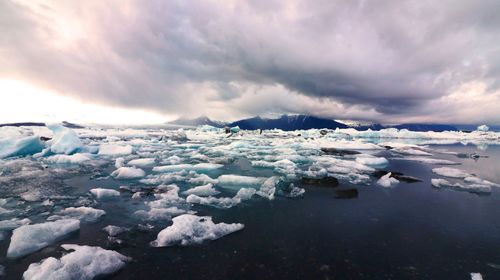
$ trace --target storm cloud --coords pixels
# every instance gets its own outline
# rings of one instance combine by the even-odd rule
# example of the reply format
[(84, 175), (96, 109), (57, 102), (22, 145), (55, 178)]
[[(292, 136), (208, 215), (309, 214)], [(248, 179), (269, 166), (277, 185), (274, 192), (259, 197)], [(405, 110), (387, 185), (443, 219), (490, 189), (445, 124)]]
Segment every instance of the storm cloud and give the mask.
[(221, 119), (228, 119), (266, 113), (304, 113), (336, 118), (375, 120), (385, 122), (417, 121), (438, 122), (475, 122), (500, 123), (500, 2), (495, 0), (443, 1), (224, 1), (7, 1), (0, 1), (0, 77), (24, 80), (59, 93), (95, 103), (152, 110), (182, 116), (206, 115)]

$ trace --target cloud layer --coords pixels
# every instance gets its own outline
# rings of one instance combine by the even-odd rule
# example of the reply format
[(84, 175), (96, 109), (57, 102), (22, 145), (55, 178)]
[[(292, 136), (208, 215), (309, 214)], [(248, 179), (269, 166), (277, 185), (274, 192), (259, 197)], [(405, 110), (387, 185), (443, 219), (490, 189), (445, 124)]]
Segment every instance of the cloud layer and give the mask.
[(203, 114), (222, 119), (229, 119), (264, 113), (307, 113), (336, 118), (365, 119), (386, 122), (418, 121), (435, 122), (483, 122), (499, 124), (500, 82), (500, 2), (495, 0), (467, 1), (297, 1), (112, 1), (0, 1), (0, 77), (23, 80), (38, 86), (94, 103), (146, 109), (175, 115), (194, 116)]

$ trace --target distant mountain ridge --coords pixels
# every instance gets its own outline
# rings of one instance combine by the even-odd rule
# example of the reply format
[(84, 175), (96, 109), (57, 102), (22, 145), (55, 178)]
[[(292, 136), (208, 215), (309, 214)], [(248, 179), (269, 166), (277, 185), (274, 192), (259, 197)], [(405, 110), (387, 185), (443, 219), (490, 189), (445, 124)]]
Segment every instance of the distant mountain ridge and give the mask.
[(211, 120), (211, 119), (205, 116), (204, 116), (193, 119), (191, 119), (181, 118), (171, 122), (168, 122), (168, 124), (180, 125), (189, 126), (210, 125), (210, 126), (217, 127), (221, 128), (227, 125), (227, 123), (218, 121)]
[(279, 118), (275, 119), (266, 119), (259, 117), (250, 118), (237, 121), (230, 124), (232, 126), (238, 126), (242, 129), (250, 130), (261, 129), (280, 129), (286, 131), (300, 130), (315, 129), (319, 129), (323, 128), (326, 129), (347, 128), (348, 126), (339, 122), (329, 119), (320, 118), (312, 116), (302, 115), (284, 115)]
[(341, 122), (330, 119), (323, 118), (307, 115), (283, 115), (278, 118), (263, 118), (259, 116), (240, 120), (230, 123), (211, 120), (209, 117), (201, 117), (193, 119), (179, 119), (168, 124), (192, 126), (207, 125), (221, 128), (227, 126), (231, 127), (238, 126), (242, 129), (246, 130), (269, 129), (280, 129), (286, 131), (314, 129), (354, 128), (358, 130), (378, 130), (386, 128), (407, 129), (413, 131), (433, 131), (440, 132), (449, 130), (452, 131), (458, 131), (457, 127), (450, 125), (440, 124), (409, 123), (393, 125), (384, 125), (376, 123), (367, 125), (348, 125)]

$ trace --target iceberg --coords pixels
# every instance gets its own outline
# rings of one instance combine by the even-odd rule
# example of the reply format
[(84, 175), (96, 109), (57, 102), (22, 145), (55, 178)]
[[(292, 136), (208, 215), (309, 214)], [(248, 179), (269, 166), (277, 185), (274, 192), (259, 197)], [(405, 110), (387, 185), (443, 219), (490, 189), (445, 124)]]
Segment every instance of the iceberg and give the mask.
[(445, 177), (458, 178), (463, 178), (470, 177), (472, 176), (468, 173), (462, 170), (454, 168), (446, 167), (438, 167), (440, 168), (436, 168), (432, 169), (432, 172)]
[(120, 167), (110, 174), (117, 179), (135, 179), (144, 177), (146, 174), (143, 169), (132, 167)]
[(452, 183), (447, 180), (443, 179), (431, 179), (431, 183), (433, 187), (438, 188), (449, 188), (461, 191), (465, 191), (473, 193), (490, 193), (491, 191), (491, 186), (487, 185), (479, 184), (469, 184), (471, 185), (456, 183)]
[(377, 182), (378, 185), (388, 188), (389, 187), (391, 187), (399, 183), (399, 182), (400, 181), (395, 178), (391, 177), (392, 173), (390, 172), (388, 172), (388, 173), (380, 178)]
[(184, 246), (196, 244), (199, 244), (207, 240), (215, 240), (229, 234), (243, 229), (245, 225), (238, 223), (229, 224), (223, 223), (215, 224), (210, 216), (199, 216), (188, 214), (182, 215), (172, 219), (173, 223), (172, 225), (162, 230), (158, 235), (156, 240), (151, 242), (151, 246), (156, 247), (162, 247), (178, 245)]
[(14, 230), (12, 235), (10, 244), (7, 251), (7, 257), (13, 259), (22, 257), (45, 247), (59, 240), (70, 233), (79, 230), (80, 226), (80, 221), (73, 219), (65, 219), (52, 222), (30, 225), (24, 225)]
[(142, 158), (138, 159), (134, 159), (128, 162), (127, 164), (130, 166), (146, 167), (155, 165), (155, 158)]
[(182, 215), (180, 214), (185, 214), (187, 211), (174, 206), (166, 208), (152, 208), (148, 211), (144, 210), (139, 210), (134, 213), (134, 215), (143, 220), (150, 221), (170, 220), (175, 216)]
[(48, 163), (57, 164), (81, 164), (87, 161), (93, 160), (90, 154), (76, 153), (77, 154), (69, 155), (64, 154), (54, 155), (49, 157), (44, 160)]
[(100, 145), (98, 154), (100, 155), (107, 156), (120, 156), (129, 155), (133, 153), (133, 147), (130, 145), (125, 145), (107, 144), (104, 144)]
[(67, 154), (67, 155), (75, 153), (83, 147), (83, 145), (80, 139), (76, 133), (72, 130), (68, 128), (64, 127), (60, 125), (48, 125), (47, 127), (52, 131), (54, 135), (52, 139), (49, 141), (51, 145), (50, 147), (50, 151), (57, 154)]
[(92, 189), (91, 188), (90, 192), (99, 199), (113, 198), (114, 197), (120, 196), (120, 192), (112, 189), (96, 188)]
[(34, 263), (30, 265), (23, 275), (23, 279), (30, 280), (61, 279), (68, 280), (72, 279), (89, 280), (99, 277), (112, 274), (124, 267), (130, 259), (127, 257), (115, 251), (110, 250), (106, 250), (100, 247), (83, 246), (70, 244), (65, 244), (60, 246), (66, 250), (75, 250), (63, 256), (59, 259), (52, 257), (47, 258), (39, 263)]
[(122, 227), (111, 225), (105, 226), (102, 230), (105, 232), (110, 236), (116, 236), (124, 232), (128, 231), (128, 229), (124, 227)]
[(230, 208), (237, 205), (243, 201), (251, 198), (257, 191), (252, 188), (241, 188), (234, 197), (211, 197), (213, 196), (205, 197), (201, 197), (197, 195), (193, 194), (189, 195), (186, 199), (186, 202), (191, 203), (200, 204), (214, 207), (219, 208)]
[(0, 220), (0, 231), (7, 230), (12, 230), (21, 226), (31, 223), (31, 220), (27, 218), (21, 219), (13, 218), (9, 220)]
[(194, 194), (198, 196), (210, 196), (219, 194), (220, 192), (213, 188), (213, 184), (209, 183), (208, 184), (192, 188), (185, 191), (182, 193), (187, 195)]
[(22, 156), (32, 155), (41, 152), (45, 147), (44, 143), (40, 139), (38, 136), (27, 136), (29, 137), (17, 138), (19, 139), (13, 138), (4, 138), (0, 139), (0, 159), (9, 157)]
[(477, 127), (477, 131), (485, 132), (489, 131), (489, 127), (486, 125), (481, 125)]
[(200, 163), (198, 164), (180, 164), (174, 165), (158, 166), (153, 168), (154, 173), (155, 172), (174, 172), (183, 170), (190, 171), (204, 172), (214, 170), (223, 167), (223, 165), (221, 164), (205, 163)]
[[(101, 218), (101, 217), (105, 215), (106, 211), (99, 209), (95, 209), (91, 207), (80, 206), (82, 207), (72, 207), (66, 208), (61, 211), (57, 214), (72, 218), (80, 220), (87, 222), (94, 222)], [(60, 216), (52, 216), (52, 219), (56, 219), (60, 218)]]
[(256, 177), (237, 175), (222, 175), (217, 178), (218, 182), (219, 185), (224, 187), (239, 186), (246, 186), (258, 188), (262, 185), (262, 183), (268, 178), (264, 177)]
[(377, 167), (381, 167), (387, 165), (388, 163), (387, 159), (383, 157), (377, 157), (364, 154), (363, 154), (356, 157), (356, 162), (366, 165), (371, 166)]

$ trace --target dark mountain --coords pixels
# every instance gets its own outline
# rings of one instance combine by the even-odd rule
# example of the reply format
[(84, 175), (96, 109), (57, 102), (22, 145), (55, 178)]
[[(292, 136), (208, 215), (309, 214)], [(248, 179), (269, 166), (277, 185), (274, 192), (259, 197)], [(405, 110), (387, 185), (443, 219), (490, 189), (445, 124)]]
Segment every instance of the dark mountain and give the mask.
[(62, 124), (62, 126), (73, 129), (81, 129), (85, 127), (77, 124), (76, 124), (65, 121), (63, 121)]
[(407, 129), (411, 131), (433, 131), (437, 132), (448, 131), (455, 131), (459, 130), (455, 127), (450, 125), (438, 124), (420, 124), (414, 123), (412, 124), (402, 124), (390, 126), (387, 126), (387, 128), (391, 127), (392, 128), (403, 129)]
[(45, 126), (45, 123), (33, 122), (20, 122), (18, 123), (10, 123), (0, 124), (0, 127), (7, 126), (13, 126), (17, 127), (24, 126)]
[(226, 124), (227, 123), (212, 120), (207, 117), (203, 116), (198, 118), (192, 119), (181, 118), (174, 121), (167, 123), (170, 124), (188, 126), (193, 126), (208, 125), (221, 128), (225, 126)]
[(297, 130), (316, 129), (324, 129), (347, 128), (348, 126), (330, 119), (325, 119), (311, 116), (303, 115), (296, 115), (292, 116), (284, 115), (277, 119), (264, 119), (260, 117), (256, 117), (247, 119), (239, 120), (228, 125), (231, 126), (238, 126), (242, 129), (250, 130), (261, 129), (281, 129), (287, 131)]

